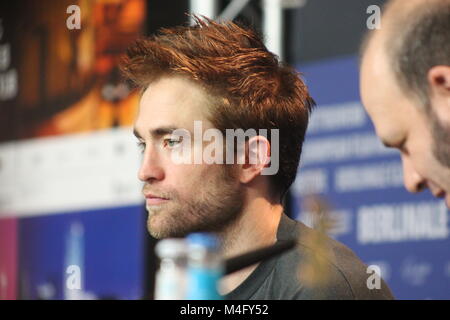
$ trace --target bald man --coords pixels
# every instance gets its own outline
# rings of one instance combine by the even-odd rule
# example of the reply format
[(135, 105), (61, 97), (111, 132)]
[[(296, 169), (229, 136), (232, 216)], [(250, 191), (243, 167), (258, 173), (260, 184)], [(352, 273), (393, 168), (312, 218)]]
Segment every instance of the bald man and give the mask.
[(362, 102), (373, 122), (378, 136), (387, 147), (397, 148), (400, 152), (403, 165), (404, 184), (408, 191), (417, 193), (427, 187), (435, 197), (445, 198), (446, 205), (450, 208), (450, 0), (398, 0), (388, 2), (384, 10), (381, 29), (369, 33), (363, 43), (360, 76), (360, 86)]

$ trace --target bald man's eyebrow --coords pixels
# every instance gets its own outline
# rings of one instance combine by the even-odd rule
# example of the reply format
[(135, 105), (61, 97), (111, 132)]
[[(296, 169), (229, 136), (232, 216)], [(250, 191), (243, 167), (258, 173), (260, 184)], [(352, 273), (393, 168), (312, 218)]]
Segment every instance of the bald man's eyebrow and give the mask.
[[(168, 134), (172, 134), (175, 130), (182, 129), (175, 126), (163, 126), (165, 127), (160, 127), (153, 129), (152, 128), (149, 132), (153, 139), (154, 138), (155, 139), (163, 136)], [(136, 138), (141, 140), (143, 139), (141, 134), (140, 134), (136, 128), (133, 129), (133, 134), (134, 134)]]

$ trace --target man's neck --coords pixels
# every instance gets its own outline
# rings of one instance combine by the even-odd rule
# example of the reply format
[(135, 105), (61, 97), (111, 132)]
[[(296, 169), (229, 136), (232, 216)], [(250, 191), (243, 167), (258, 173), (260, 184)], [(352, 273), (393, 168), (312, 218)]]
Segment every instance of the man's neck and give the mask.
[[(259, 197), (254, 199), (247, 204), (237, 221), (231, 225), (220, 235), (222, 239), (222, 254), (226, 259), (238, 255), (263, 247), (268, 246), (275, 243), (277, 231), (283, 209), (282, 204), (271, 204), (267, 199)], [(236, 272), (225, 277), (222, 281), (222, 294), (228, 293), (234, 289), (246, 279), (257, 266), (258, 264), (252, 266)]]

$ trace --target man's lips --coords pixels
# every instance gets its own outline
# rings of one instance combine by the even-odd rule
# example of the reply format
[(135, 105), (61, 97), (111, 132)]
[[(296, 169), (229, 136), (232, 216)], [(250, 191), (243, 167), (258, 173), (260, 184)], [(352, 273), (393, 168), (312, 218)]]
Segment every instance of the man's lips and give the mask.
[(147, 205), (158, 205), (168, 201), (169, 200), (168, 198), (164, 198), (156, 195), (150, 194), (145, 194), (146, 201)]

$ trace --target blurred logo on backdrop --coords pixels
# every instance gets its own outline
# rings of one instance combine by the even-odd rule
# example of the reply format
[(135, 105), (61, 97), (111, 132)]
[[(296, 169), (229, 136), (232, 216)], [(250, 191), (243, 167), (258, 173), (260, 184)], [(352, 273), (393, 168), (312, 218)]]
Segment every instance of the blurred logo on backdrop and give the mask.
[(431, 274), (433, 270), (432, 262), (424, 261), (423, 260), (413, 256), (408, 256), (410, 257), (405, 258), (401, 265), (400, 269), (401, 277), (405, 282), (412, 286), (416, 287), (423, 286), (427, 281)]

